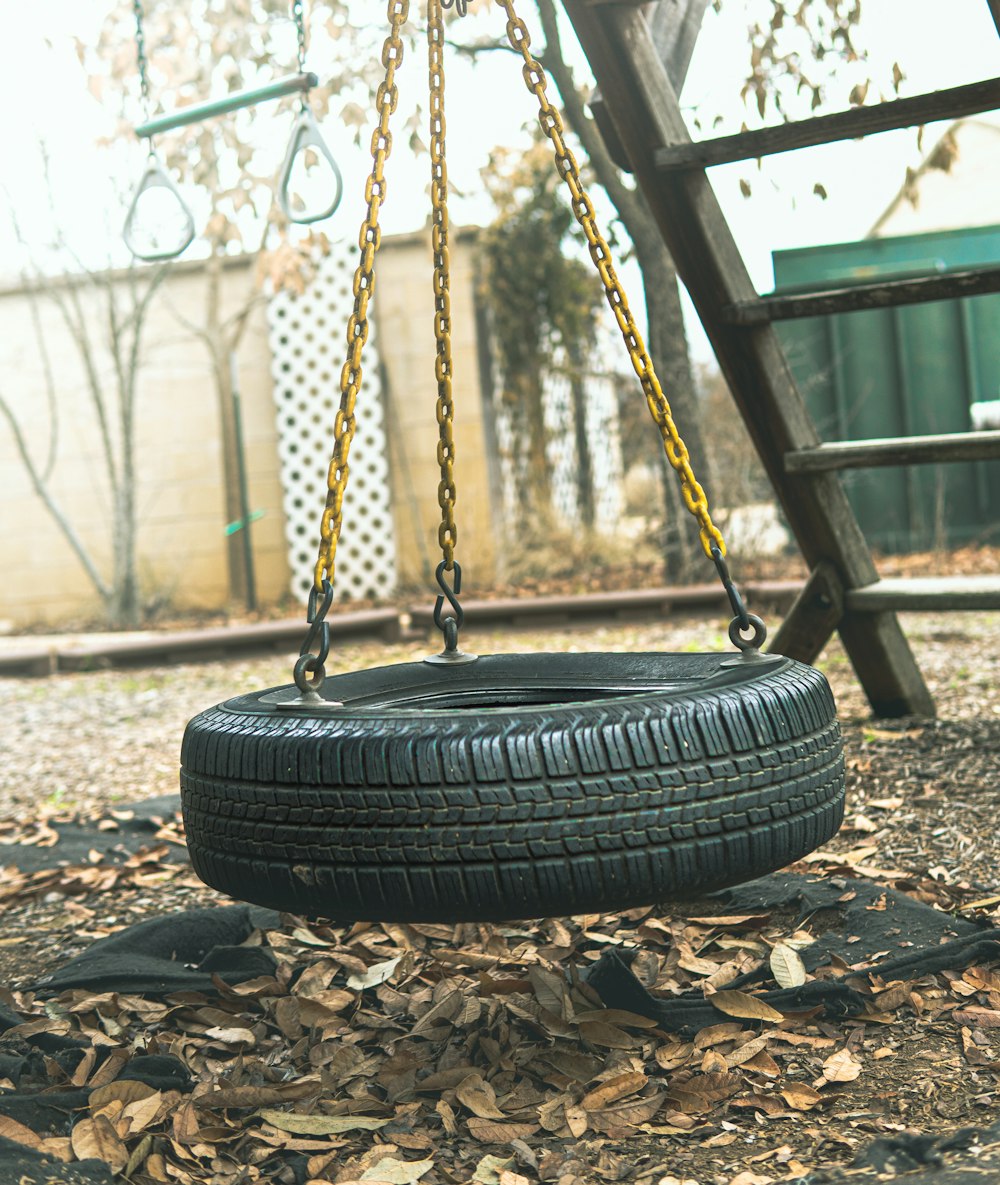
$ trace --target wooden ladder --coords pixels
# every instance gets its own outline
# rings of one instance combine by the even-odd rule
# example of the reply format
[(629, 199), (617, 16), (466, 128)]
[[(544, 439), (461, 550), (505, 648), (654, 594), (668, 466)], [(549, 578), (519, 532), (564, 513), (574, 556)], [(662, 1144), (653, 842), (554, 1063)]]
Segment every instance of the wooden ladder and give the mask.
[[(836, 471), (846, 468), (1000, 458), (1000, 432), (822, 444), (772, 326), (776, 320), (1000, 292), (1000, 265), (791, 295), (758, 296), (704, 171), (708, 166), (1000, 108), (1000, 78), (795, 123), (692, 143), (661, 57), (653, 43), (641, 0), (562, 0), (592, 67), (618, 145), (646, 198), (703, 325), (811, 574), (769, 649), (811, 663), (837, 630), (876, 716), (933, 715), (934, 704), (896, 615), (902, 609), (1000, 609), (1000, 578), (880, 580), (870, 551)], [(988, 1), (1000, 33), (1000, 0)]]

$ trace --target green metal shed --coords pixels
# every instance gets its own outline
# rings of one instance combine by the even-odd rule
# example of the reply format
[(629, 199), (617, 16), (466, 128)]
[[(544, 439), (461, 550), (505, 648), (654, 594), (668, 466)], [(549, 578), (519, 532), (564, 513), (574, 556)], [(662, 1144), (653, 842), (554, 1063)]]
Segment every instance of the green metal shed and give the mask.
[[(824, 440), (855, 440), (972, 430), (971, 404), (1000, 400), (1000, 294), (811, 318), (777, 324), (793, 372)], [(988, 461), (845, 471), (843, 479), (856, 514), (873, 548), (899, 553), (973, 541), (1000, 543), (1000, 462)], [(783, 293), (1000, 263), (1000, 225), (827, 245), (774, 252), (775, 291)]]

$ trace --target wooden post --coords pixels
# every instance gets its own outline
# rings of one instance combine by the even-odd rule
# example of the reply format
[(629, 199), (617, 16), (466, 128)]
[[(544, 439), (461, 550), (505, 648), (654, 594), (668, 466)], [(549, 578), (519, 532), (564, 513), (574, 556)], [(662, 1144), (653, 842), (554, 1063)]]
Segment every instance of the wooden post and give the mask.
[[(610, 114), (665, 241), (695, 305), (727, 381), (810, 569), (825, 561), (832, 565), (845, 590), (873, 583), (878, 579), (872, 556), (837, 476), (829, 473), (790, 475), (784, 471), (784, 454), (818, 446), (819, 436), (792, 378), (771, 325), (728, 326), (719, 314), (723, 308), (757, 298), (751, 280), (704, 172), (698, 169), (665, 176), (657, 172), (653, 158), (657, 148), (690, 141), (675, 95), (642, 13), (629, 7), (593, 5), (583, 0), (562, 0), (593, 69)], [(933, 702), (894, 613), (844, 616), (839, 628), (859, 678), (877, 714), (933, 714)], [(817, 627), (811, 645), (820, 647), (826, 639)], [(796, 637), (806, 630), (805, 622), (794, 622)]]

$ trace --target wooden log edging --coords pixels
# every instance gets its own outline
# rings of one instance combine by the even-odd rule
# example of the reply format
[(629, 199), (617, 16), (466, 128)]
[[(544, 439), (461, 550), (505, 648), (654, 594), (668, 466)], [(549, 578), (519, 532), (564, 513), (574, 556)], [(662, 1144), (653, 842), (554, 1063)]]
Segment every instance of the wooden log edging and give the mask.
[[(70, 644), (53, 644), (52, 639), (39, 639), (38, 644), (0, 653), (0, 677), (42, 677), (53, 674), (213, 661), (261, 652), (296, 653), (303, 639), (306, 627), (301, 619), (236, 626), (162, 632)], [(466, 629), (506, 628), (516, 630), (565, 625), (620, 624), (630, 621), (650, 621), (676, 612), (699, 611), (728, 613), (727, 599), (720, 585), (710, 584), (561, 596), (510, 598), (464, 602)], [(427, 637), (433, 629), (433, 601), (429, 600), (405, 609), (389, 608), (340, 613), (330, 619), (334, 642), (346, 639), (379, 639), (388, 644)], [(803, 586), (801, 580), (748, 583), (742, 589), (749, 607), (785, 613)]]

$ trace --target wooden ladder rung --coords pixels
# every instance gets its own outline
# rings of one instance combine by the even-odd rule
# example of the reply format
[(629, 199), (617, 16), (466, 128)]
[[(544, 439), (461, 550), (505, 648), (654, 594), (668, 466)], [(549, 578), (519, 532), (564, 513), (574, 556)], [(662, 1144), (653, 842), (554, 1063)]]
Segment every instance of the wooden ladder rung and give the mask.
[(973, 269), (863, 283), (841, 288), (767, 296), (729, 304), (721, 308), (720, 317), (727, 325), (754, 326), (775, 321), (872, 309), (876, 309), (955, 298), (963, 298), (1000, 291), (1000, 266), (994, 264)]
[(845, 442), (826, 442), (814, 448), (796, 450), (785, 454), (784, 463), (786, 473), (810, 473), (886, 466), (965, 461), (1000, 460), (1000, 430), (983, 431), (895, 438), (882, 438)]
[(847, 612), (873, 613), (886, 611), (915, 610), (1000, 610), (1000, 574), (969, 577), (897, 578), (883, 579), (874, 584), (845, 591), (845, 600)]
[(654, 166), (661, 171), (706, 167), (764, 156), (939, 120), (952, 119), (1000, 108), (1000, 79), (994, 78), (918, 96), (895, 100), (768, 128), (749, 131), (703, 141), (683, 143), (660, 148), (653, 153)]

